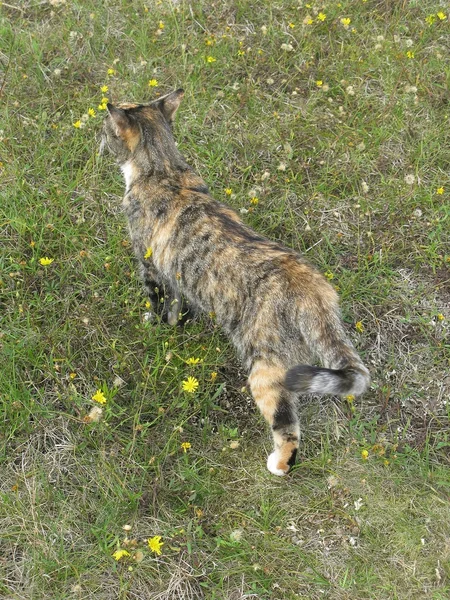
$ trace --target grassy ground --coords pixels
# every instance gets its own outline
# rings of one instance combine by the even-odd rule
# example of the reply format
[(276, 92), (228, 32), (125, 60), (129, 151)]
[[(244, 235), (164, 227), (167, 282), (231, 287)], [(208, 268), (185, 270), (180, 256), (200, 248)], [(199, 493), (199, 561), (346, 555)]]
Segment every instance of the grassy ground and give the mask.
[[(449, 416), (450, 225), (449, 16), (444, 0), (343, 0), (339, 2), (257, 1), (183, 2), (13, 0), (0, 6), (1, 81), (1, 357), (0, 597), (10, 599), (294, 599), (442, 599), (450, 597)], [(111, 159), (97, 156), (102, 99), (144, 101), (181, 86), (187, 91), (176, 125), (180, 147), (220, 200), (228, 201), (258, 230), (304, 252), (339, 287), (345, 321), (374, 378), (371, 390), (363, 399), (308, 398), (299, 407), (303, 429), (300, 462), (290, 477), (278, 481), (265, 470), (265, 458), (270, 449), (270, 435), (245, 390), (245, 375), (220, 331), (207, 318), (179, 330), (145, 321), (145, 305), (120, 208), (123, 182)], [(183, 393), (180, 383), (192, 374), (201, 382), (197, 394)], [(97, 389), (108, 399), (97, 422), (91, 414)], [(161, 535), (161, 555), (151, 550), (146, 542)], [(117, 560), (111, 555), (119, 548), (130, 554)]]

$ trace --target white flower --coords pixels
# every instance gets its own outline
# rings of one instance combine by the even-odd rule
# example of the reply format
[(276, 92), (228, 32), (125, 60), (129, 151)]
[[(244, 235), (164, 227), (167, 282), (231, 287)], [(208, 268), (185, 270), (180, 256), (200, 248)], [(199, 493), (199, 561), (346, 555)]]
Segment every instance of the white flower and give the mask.
[(293, 51), (294, 49), (294, 47), (290, 44), (283, 43), (281, 46), (281, 50), (283, 50), (289, 52)]
[(355, 95), (355, 91), (353, 86), (351, 85), (349, 85), (346, 89), (346, 93), (351, 96), (353, 96)]
[(369, 190), (369, 186), (366, 181), (362, 181), (361, 185), (362, 191), (364, 194), (368, 193)]
[(263, 35), (266, 35), (267, 33), (267, 28), (264, 24), (262, 27), (261, 25), (261, 31)]
[(359, 511), (360, 509), (363, 505), (362, 498), (358, 498), (358, 500), (354, 501), (354, 507), (356, 511)]
[(412, 39), (406, 39), (405, 42), (406, 47), (412, 47), (414, 43)]
[(282, 171), (286, 171), (286, 164), (284, 163), (280, 163), (277, 168), (277, 170)]
[(415, 176), (412, 174), (407, 174), (404, 178), (405, 183), (409, 185), (413, 185), (415, 182)]

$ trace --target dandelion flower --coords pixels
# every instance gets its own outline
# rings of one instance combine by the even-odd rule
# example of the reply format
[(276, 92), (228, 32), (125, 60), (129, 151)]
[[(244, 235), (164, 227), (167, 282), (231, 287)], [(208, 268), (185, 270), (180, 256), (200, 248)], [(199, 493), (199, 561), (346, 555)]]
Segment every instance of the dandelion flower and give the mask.
[(109, 102), (109, 98), (107, 97), (103, 97), (101, 101), (101, 104), (105, 104), (105, 105)]
[(369, 455), (369, 452), (366, 450), (362, 450), (361, 453), (361, 457), (364, 459), (362, 460), (367, 460)]
[(308, 25), (312, 25), (314, 22), (312, 18), (308, 15), (308, 17), (307, 15), (303, 21), (303, 24)]
[(440, 10), (437, 14), (437, 17), (440, 18), (438, 19), (442, 21), (446, 19), (447, 19), (447, 15), (441, 11)]
[(434, 23), (436, 19), (436, 15), (432, 14), (431, 14), (427, 16), (425, 20), (430, 26)]
[(130, 554), (127, 550), (123, 549), (118, 549), (112, 555), (115, 560), (118, 561), (122, 558), (125, 557), (130, 556)]
[(436, 192), (438, 195), (442, 195), (444, 192), (444, 187), (439, 187), (436, 191)]
[(317, 15), (318, 20), (322, 21), (322, 22), (326, 20), (326, 14), (325, 14), (321, 12), (319, 12), (318, 17)]
[(159, 21), (158, 27), (161, 31), (162, 30), (165, 28), (165, 25), (163, 21)]
[(190, 393), (195, 393), (199, 385), (199, 384), (198, 380), (194, 377), (188, 377), (188, 379), (183, 381), (182, 382), (182, 389), (187, 392)]
[(217, 376), (217, 372), (213, 372), (215, 371), (211, 372), (211, 381), (214, 382), (216, 380)]
[(351, 22), (351, 19), (349, 18), (341, 18), (340, 21), (342, 25), (347, 28)]
[(441, 313), (437, 314), (437, 318), (440, 322), (441, 321), (445, 320), (445, 316)]
[(99, 422), (101, 419), (103, 413), (103, 409), (101, 407), (97, 406), (93, 406), (90, 411), (83, 419), (84, 422), (87, 423)]
[(104, 94), (109, 91), (107, 90), (109, 89), (107, 85), (105, 85), (100, 88), (100, 89), (103, 94)]
[(102, 103), (98, 105), (98, 110), (104, 111), (102, 110), (107, 110), (107, 105), (106, 103)]
[(316, 86), (318, 87), (322, 87), (323, 85), (323, 81), (321, 80), (317, 80), (316, 82)]
[(216, 62), (216, 58), (215, 58), (211, 56), (207, 56), (206, 58), (206, 62), (211, 63)]
[(355, 400), (355, 396), (351, 394), (347, 395), (346, 394), (345, 398), (349, 403), (353, 402)]
[(55, 262), (53, 258), (45, 257), (39, 259), (39, 263), (44, 266), (47, 266), (53, 263), (51, 262)]
[(88, 114), (89, 116), (94, 117), (95, 115), (96, 114), (94, 109), (93, 108), (89, 108), (88, 110)]
[(110, 76), (115, 75), (116, 71), (114, 70), (116, 69), (110, 68), (107, 70), (107, 74)]
[(411, 59), (415, 58), (413, 57), (415, 56), (413, 51), (407, 51), (406, 54), (407, 58)]
[(232, 194), (232, 189), (230, 188), (225, 188), (225, 190), (224, 190), (226, 195), (229, 196), (233, 195)]
[(106, 402), (106, 398), (104, 394), (101, 390), (97, 390), (95, 394), (92, 396), (92, 400), (100, 404), (105, 404)]
[(76, 128), (81, 128), (82, 125), (81, 120), (77, 120), (77, 121), (73, 123), (73, 126)]
[(192, 448), (191, 447), (191, 443), (189, 442), (184, 442), (181, 444), (181, 448), (182, 448), (184, 453), (186, 453), (188, 449)]
[(160, 536), (155, 536), (152, 538), (148, 539), (148, 546), (152, 552), (153, 552), (158, 555), (161, 555), (161, 548), (164, 544), (164, 542), (161, 542), (162, 537)]
[(358, 321), (355, 325), (355, 329), (360, 333), (362, 333), (364, 331), (364, 327), (361, 321)]
[(144, 256), (144, 259), (150, 259), (153, 253), (152, 248), (148, 247)]
[(157, 87), (158, 85), (158, 81), (155, 79), (150, 79), (148, 83), (148, 86), (151, 87)]
[(413, 185), (415, 182), (415, 178), (414, 174), (407, 174), (404, 178), (405, 183), (409, 185)]
[(198, 358), (191, 357), (186, 360), (186, 364), (191, 365), (195, 365), (199, 363), (201, 359), (199, 358)]
[(293, 29), (294, 27), (295, 29), (295, 24), (291, 22), (288, 23), (289, 28)]
[(334, 274), (330, 271), (326, 271), (324, 274), (324, 275), (328, 280), (332, 280), (334, 278)]
[(250, 200), (250, 202), (251, 204), (256, 206), (257, 204), (258, 206), (259, 200), (257, 197), (252, 197)]

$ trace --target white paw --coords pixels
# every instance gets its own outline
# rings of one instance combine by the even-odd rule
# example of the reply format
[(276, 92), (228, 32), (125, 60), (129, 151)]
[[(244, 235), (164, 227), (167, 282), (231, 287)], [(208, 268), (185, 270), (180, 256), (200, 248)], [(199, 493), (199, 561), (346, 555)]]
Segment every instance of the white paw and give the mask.
[(282, 476), (286, 475), (286, 472), (281, 469), (280, 470), (277, 466), (279, 461), (279, 457), (278, 459), (277, 454), (275, 451), (268, 456), (267, 465), (268, 470), (273, 474), (278, 476)]

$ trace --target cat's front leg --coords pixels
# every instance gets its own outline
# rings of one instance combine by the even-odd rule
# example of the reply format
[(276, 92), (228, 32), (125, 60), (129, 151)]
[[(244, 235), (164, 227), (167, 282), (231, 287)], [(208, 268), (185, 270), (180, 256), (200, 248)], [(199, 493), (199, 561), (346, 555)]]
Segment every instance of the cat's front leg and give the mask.
[(154, 314), (159, 316), (165, 322), (171, 325), (182, 324), (186, 322), (186, 320), (192, 316), (191, 312), (185, 301), (184, 302), (179, 291), (173, 291), (169, 285), (163, 283), (162, 279), (151, 261), (146, 260), (146, 263), (140, 263), (141, 277), (153, 308)]

